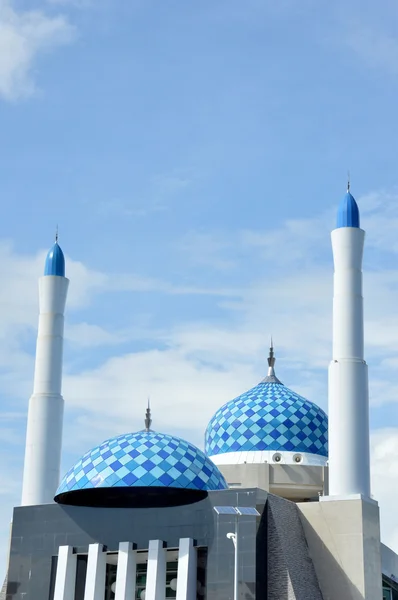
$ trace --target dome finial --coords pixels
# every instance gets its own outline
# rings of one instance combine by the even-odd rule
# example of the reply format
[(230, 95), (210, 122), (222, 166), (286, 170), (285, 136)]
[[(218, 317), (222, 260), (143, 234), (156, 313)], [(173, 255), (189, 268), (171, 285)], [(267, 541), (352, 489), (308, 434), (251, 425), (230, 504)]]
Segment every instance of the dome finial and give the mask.
[(274, 347), (272, 335), (270, 341), (269, 355), (267, 360), (268, 362), (268, 371), (267, 375), (262, 381), (262, 383), (281, 383), (277, 377), (276, 377), (274, 369), (275, 364)]
[(268, 376), (275, 376), (274, 368), (275, 362), (273, 343), (272, 335), (271, 337), (269, 353), (268, 362), (269, 367), (268, 372)]
[(350, 172), (348, 169), (347, 176), (348, 176), (347, 181), (347, 193), (351, 192), (350, 191)]
[(56, 226), (55, 241), (57, 244), (58, 242), (58, 223)]
[(150, 397), (148, 397), (148, 403), (146, 411), (145, 422), (145, 431), (149, 432), (152, 422), (151, 416), (150, 401)]

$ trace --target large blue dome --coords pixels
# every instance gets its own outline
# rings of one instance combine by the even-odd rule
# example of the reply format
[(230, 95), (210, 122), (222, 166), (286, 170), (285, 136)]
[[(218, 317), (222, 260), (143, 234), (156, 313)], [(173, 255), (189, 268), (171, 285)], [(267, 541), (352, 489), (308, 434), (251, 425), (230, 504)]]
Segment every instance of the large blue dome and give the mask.
[[(65, 475), (56, 493), (56, 498), (71, 492), (101, 488), (174, 488), (204, 491), (226, 489), (227, 484), (221, 472), (203, 452), (190, 443), (177, 437), (148, 430), (133, 433), (128, 433), (107, 440), (84, 455)], [(62, 497), (57, 500), (63, 502)]]
[(210, 421), (205, 434), (205, 450), (208, 456), (213, 456), (227, 453), (249, 451), (282, 451), (311, 454), (327, 457), (328, 451), (327, 443), (328, 421), (326, 413), (316, 405), (297, 394), (282, 384), (276, 377), (273, 370), (274, 360), (272, 347), (271, 349), (269, 375), (255, 387), (227, 403), (218, 410)]

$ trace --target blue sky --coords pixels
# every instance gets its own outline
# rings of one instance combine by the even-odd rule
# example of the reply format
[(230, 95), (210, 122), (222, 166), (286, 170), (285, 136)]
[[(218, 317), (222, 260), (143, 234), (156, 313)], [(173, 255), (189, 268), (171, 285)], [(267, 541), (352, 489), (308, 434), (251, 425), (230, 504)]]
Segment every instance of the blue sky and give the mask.
[(0, 196), (3, 208), (0, 224), (0, 272), (2, 276), (0, 334), (0, 437), (3, 441), (0, 534), (5, 549), (12, 506), (19, 503), (27, 402), (32, 386), (37, 315), (37, 281), (58, 222), (70, 284), (66, 328), (64, 394), (66, 402), (63, 471), (91, 446), (109, 436), (142, 426), (147, 395), (152, 397), (154, 427), (182, 435), (201, 446), (206, 422), (221, 404), (255, 384), (264, 373), (269, 336), (275, 336), (278, 375), (289, 387), (327, 408), (327, 367), (331, 354), (332, 262), (329, 233), (334, 226), (336, 208), (345, 190), (348, 168), (367, 234), (365, 264), (366, 353), (370, 371), (374, 494), (381, 504), (383, 539), (398, 551), (398, 519), (391, 493), (391, 483), (398, 474), (395, 458), (398, 452), (397, 365), (398, 242), (397, 118), (398, 70), (397, 6), (392, 0), (367, 7), (357, 0), (342, 2), (245, 0), (158, 1), (86, 0), (0, 0)]

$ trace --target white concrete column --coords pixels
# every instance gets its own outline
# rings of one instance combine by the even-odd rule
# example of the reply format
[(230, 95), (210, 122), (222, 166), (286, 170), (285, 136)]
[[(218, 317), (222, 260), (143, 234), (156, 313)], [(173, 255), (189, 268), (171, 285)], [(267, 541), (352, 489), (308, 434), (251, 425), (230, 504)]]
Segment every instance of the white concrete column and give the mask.
[(146, 589), (145, 600), (165, 600), (166, 588), (166, 550), (164, 547), (164, 542), (160, 540), (151, 540), (149, 543), (148, 555), (147, 578), (147, 585)]
[(369, 406), (368, 379), (367, 367), (364, 357), (364, 336), (362, 282), (362, 260), (365, 232), (357, 227), (341, 227), (332, 231), (332, 244), (334, 263), (333, 336), (333, 358), (329, 368), (329, 496), (340, 496), (360, 495), (370, 498)]
[(102, 544), (90, 544), (89, 547), (87, 568), (85, 588), (84, 600), (104, 600), (105, 592), (106, 570), (106, 553)]
[(37, 339), (33, 394), (61, 394), (62, 382), (63, 346), (64, 328), (64, 315), (69, 281), (66, 277), (54, 276), (44, 276), (39, 279), (39, 314), (38, 335)]
[(120, 542), (119, 546), (115, 595), (115, 600), (135, 600), (136, 578), (136, 553), (133, 548), (133, 544), (129, 542)]
[(348, 359), (364, 360), (364, 328), (362, 282), (362, 266), (365, 232), (358, 228), (344, 228), (335, 229), (331, 234), (334, 265), (333, 327), (333, 359), (337, 360)]
[(178, 568), (177, 575), (177, 583), (176, 600), (196, 600), (197, 594), (197, 551), (194, 545), (193, 539), (189, 538), (181, 538), (179, 542)]
[(75, 596), (76, 575), (77, 555), (73, 553), (73, 546), (59, 546), (54, 596), (54, 600), (74, 600)]
[(45, 276), (39, 279), (39, 323), (37, 340), (33, 394), (30, 399), (28, 413), (22, 495), (21, 505), (38, 505), (52, 503), (59, 484), (63, 425), (64, 401), (61, 394), (62, 380), (64, 316), (69, 280), (61, 276)]

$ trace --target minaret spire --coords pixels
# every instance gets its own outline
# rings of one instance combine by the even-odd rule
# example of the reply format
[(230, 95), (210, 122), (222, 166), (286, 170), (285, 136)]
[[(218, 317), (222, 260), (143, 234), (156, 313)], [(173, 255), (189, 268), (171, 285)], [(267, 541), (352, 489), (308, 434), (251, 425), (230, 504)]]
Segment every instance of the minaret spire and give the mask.
[(270, 341), (269, 355), (267, 360), (268, 362), (268, 371), (267, 376), (261, 381), (264, 383), (268, 382), (273, 383), (281, 383), (277, 378), (275, 375), (274, 367), (275, 363), (274, 348), (272, 335)]
[(148, 396), (148, 403), (146, 411), (145, 422), (145, 431), (149, 432), (151, 427), (152, 422), (151, 415), (150, 403), (150, 399)]
[(347, 174), (347, 193), (351, 192), (350, 191), (350, 171), (348, 171)]
[(269, 353), (268, 362), (269, 367), (268, 372), (268, 376), (275, 376), (274, 368), (275, 362), (273, 343), (272, 335), (271, 337)]
[(57, 244), (58, 242), (58, 223), (56, 226), (55, 241)]

